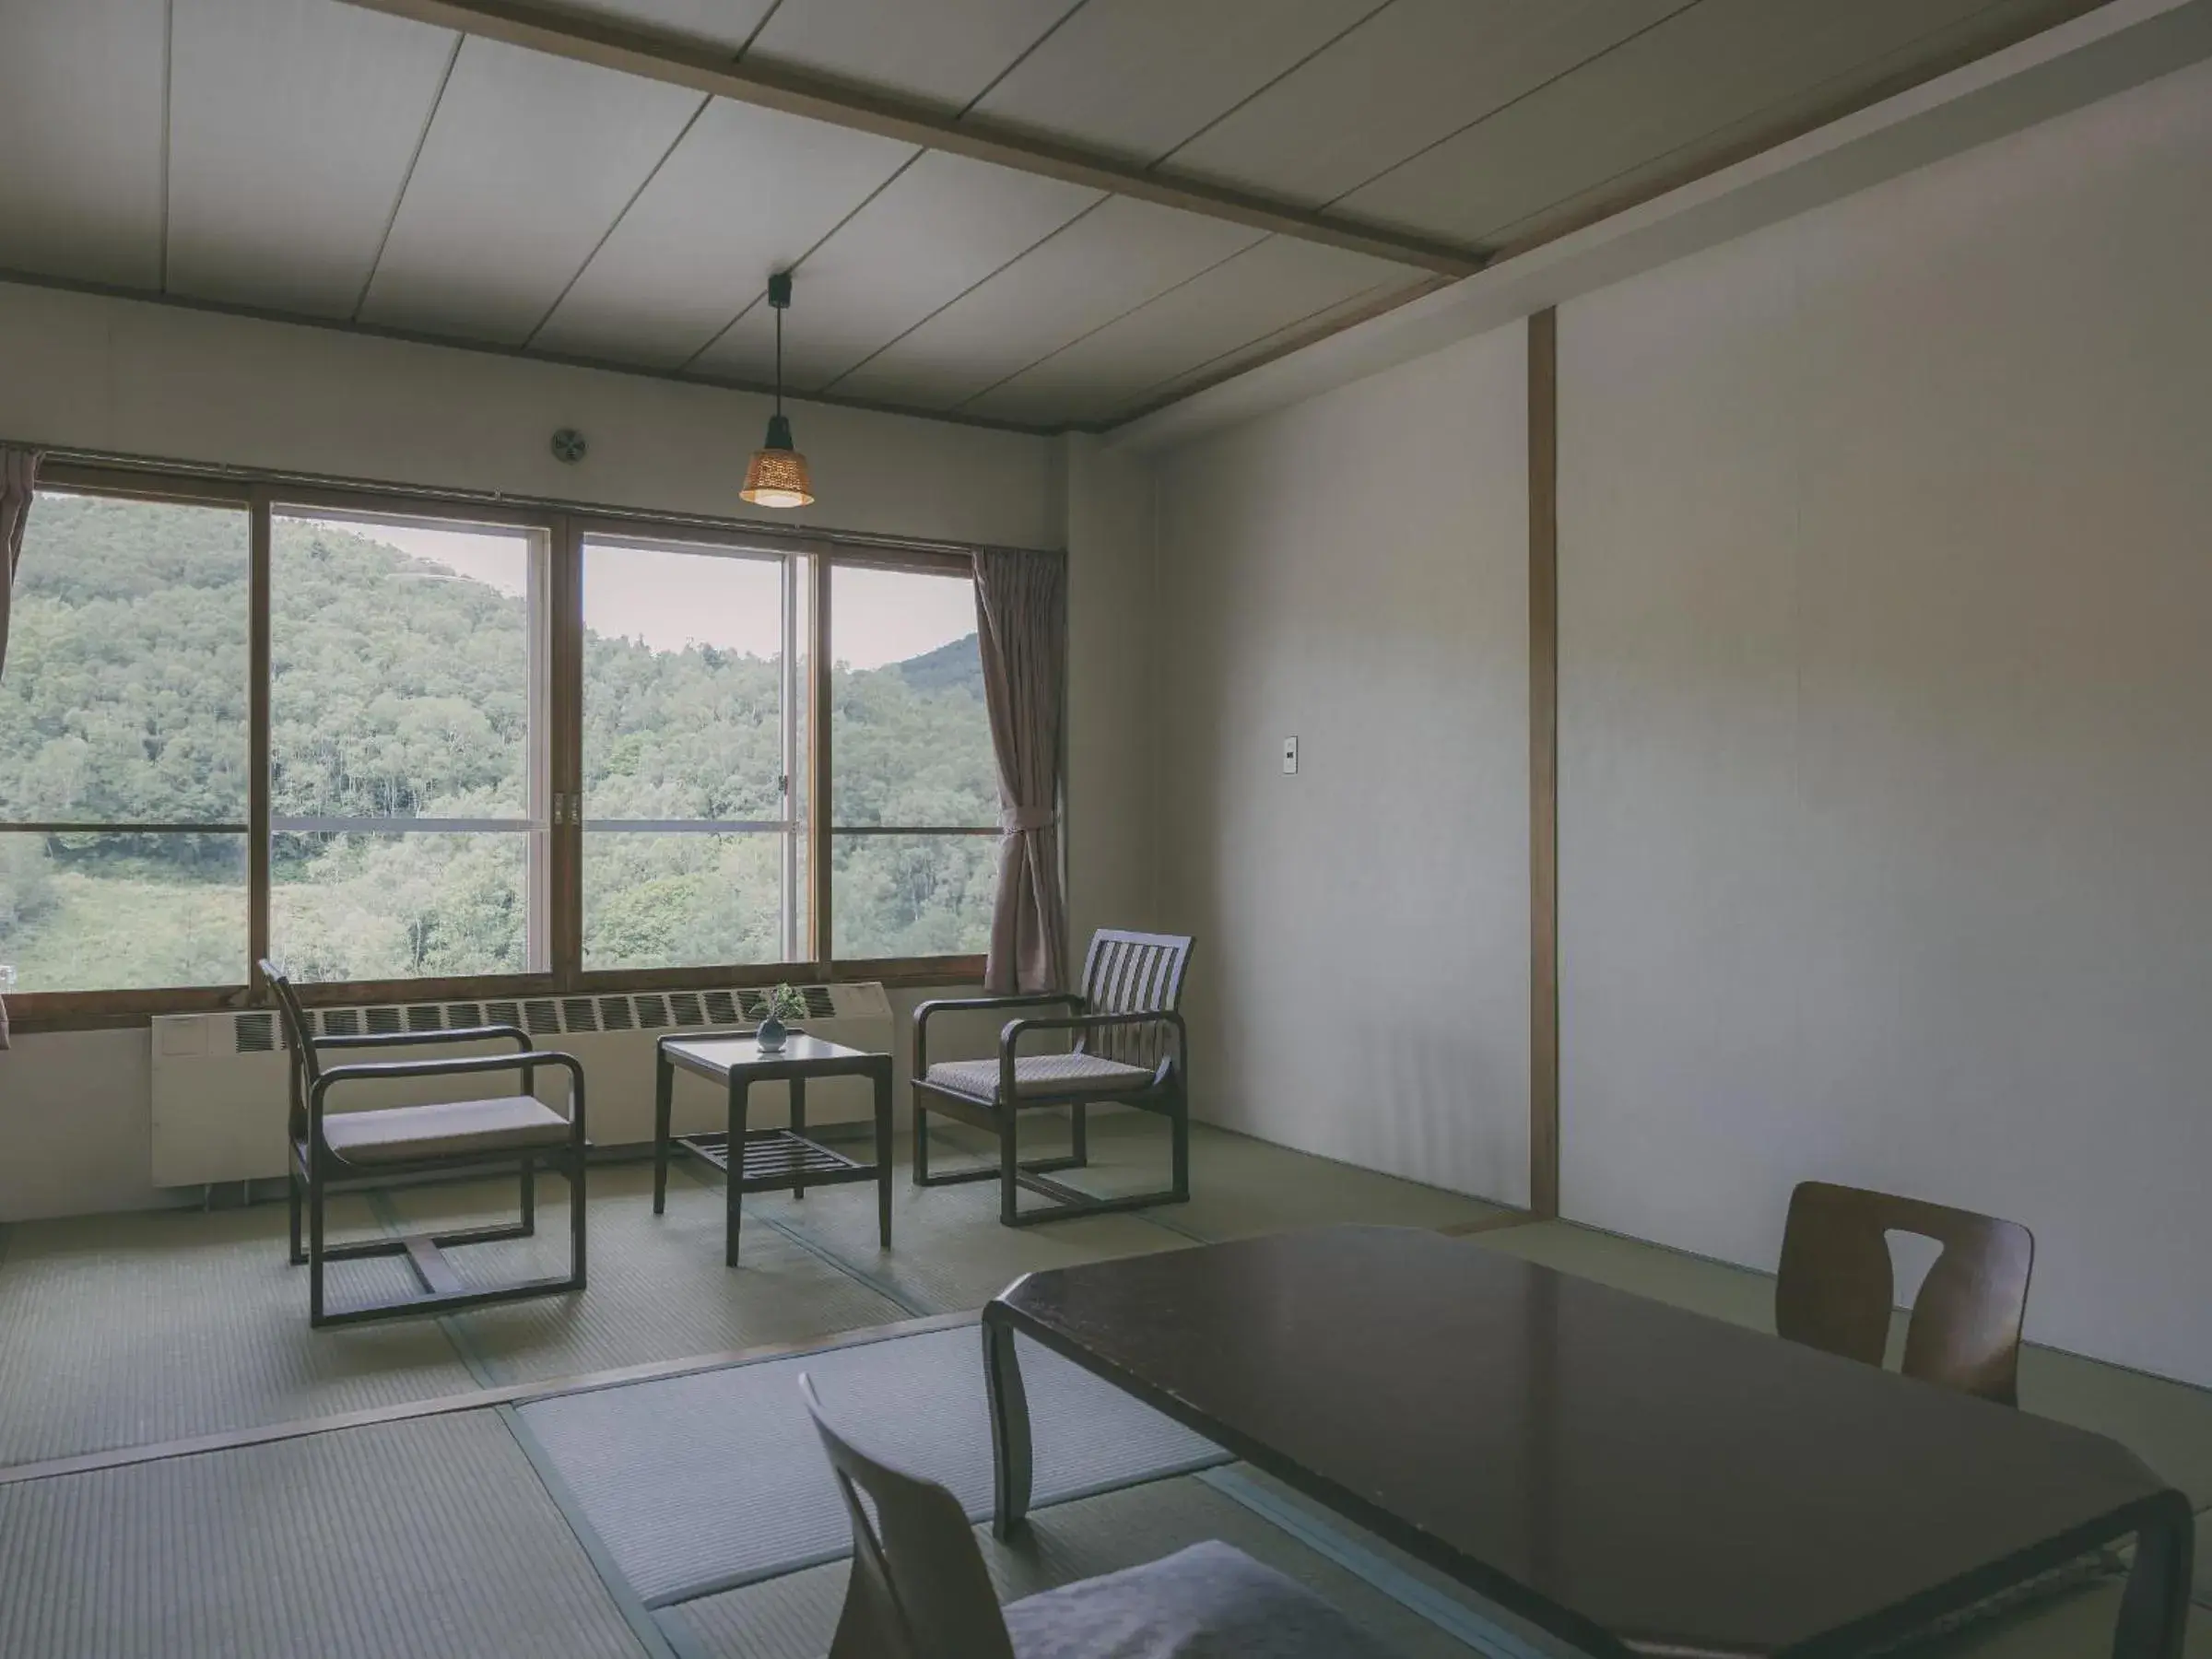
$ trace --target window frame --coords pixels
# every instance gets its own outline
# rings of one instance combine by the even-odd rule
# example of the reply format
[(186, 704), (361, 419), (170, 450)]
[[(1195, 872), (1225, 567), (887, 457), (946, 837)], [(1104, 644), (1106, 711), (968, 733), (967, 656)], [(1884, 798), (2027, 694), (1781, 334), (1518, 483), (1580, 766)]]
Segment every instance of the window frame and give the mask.
[[(826, 929), (835, 924), (826, 895), (834, 883), (832, 850), (837, 838), (1004, 838), (999, 826), (951, 826), (848, 825), (836, 822), (830, 809), (834, 799), (831, 743), (833, 662), (828, 648), (832, 637), (832, 591), (835, 561), (823, 559), (816, 601), (821, 618), (817, 636), (823, 648), (819, 704), (822, 713), (819, 809), (827, 823), (814, 844), (815, 854), (822, 865), (821, 880), (825, 893), (819, 924)], [(907, 558), (867, 560), (867, 568), (894, 572), (942, 577), (961, 575), (973, 584), (973, 562), (960, 559), (925, 560)], [(975, 960), (979, 979), (982, 957)]]
[[(836, 959), (831, 838), (856, 832), (830, 822), (832, 665), (830, 652), (832, 569), (842, 565), (973, 578), (971, 557), (959, 547), (858, 538), (735, 519), (668, 514), (236, 472), (54, 460), (41, 468), (39, 489), (129, 500), (242, 508), (248, 520), (249, 816), (245, 825), (179, 826), (195, 831), (247, 834), (247, 980), (235, 983), (100, 991), (18, 991), (6, 995), (11, 1026), (24, 1032), (136, 1025), (153, 1014), (221, 1011), (267, 1001), (255, 964), (268, 954), (271, 881), (270, 692), (272, 523), (286, 514), (423, 520), (538, 533), (547, 575), (533, 697), (547, 717), (543, 743), (533, 733), (532, 834), (547, 838), (542, 894), (547, 968), (519, 973), (310, 983), (299, 987), (304, 1004), (328, 1006), (764, 984), (873, 980), (909, 987), (980, 982), (982, 955)], [(585, 537), (604, 541), (717, 546), (800, 559), (811, 586), (806, 609), (804, 827), (807, 960), (659, 968), (585, 970), (582, 965), (582, 582)], [(994, 829), (883, 829), (879, 833), (995, 835)], [(74, 829), (136, 830), (140, 825), (70, 825)]]

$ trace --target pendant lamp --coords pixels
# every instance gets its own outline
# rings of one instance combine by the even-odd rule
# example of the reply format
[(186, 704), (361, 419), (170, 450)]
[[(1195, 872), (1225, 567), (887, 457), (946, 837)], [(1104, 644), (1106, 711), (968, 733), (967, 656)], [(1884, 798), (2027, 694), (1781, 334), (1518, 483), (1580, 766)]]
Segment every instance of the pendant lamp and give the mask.
[(782, 411), (782, 314), (791, 303), (793, 282), (790, 273), (771, 275), (768, 288), (769, 302), (775, 314), (776, 340), (776, 404), (762, 447), (752, 453), (740, 499), (771, 509), (789, 509), (807, 505), (815, 501), (807, 461), (794, 446), (790, 423)]

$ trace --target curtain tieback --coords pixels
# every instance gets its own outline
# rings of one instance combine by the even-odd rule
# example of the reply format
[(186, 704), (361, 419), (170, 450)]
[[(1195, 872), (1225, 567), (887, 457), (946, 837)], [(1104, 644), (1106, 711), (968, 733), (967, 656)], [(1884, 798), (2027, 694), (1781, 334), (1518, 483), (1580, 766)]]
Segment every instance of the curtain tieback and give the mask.
[(1010, 834), (1053, 828), (1058, 822), (1058, 813), (1054, 807), (1009, 807), (1002, 812), (1001, 824), (1002, 833)]

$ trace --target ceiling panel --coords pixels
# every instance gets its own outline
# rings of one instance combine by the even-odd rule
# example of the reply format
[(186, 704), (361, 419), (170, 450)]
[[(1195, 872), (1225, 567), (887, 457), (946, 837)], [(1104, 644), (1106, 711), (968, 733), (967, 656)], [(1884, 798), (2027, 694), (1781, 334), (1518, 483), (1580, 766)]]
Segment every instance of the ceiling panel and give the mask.
[(1420, 284), (1410, 288), (1373, 289), (1287, 325), (1221, 356), (1144, 389), (1134, 397), (1082, 419), (1087, 424), (1105, 426), (1135, 418), (1265, 362), (1337, 329), (1351, 325), (1423, 291)]
[(838, 393), (949, 408), (1260, 240), (1263, 232), (1126, 198), (1112, 197), (937, 313), (892, 346), (833, 384)]
[(953, 112), (965, 107), (1081, 0), (782, 0), (753, 44), (747, 61), (768, 60), (817, 74), (865, 84)]
[(700, 42), (726, 48), (735, 58), (775, 5), (773, 0), (576, 0), (571, 9), (616, 18), (646, 29), (684, 36)]
[(762, 290), (769, 274), (792, 265), (915, 154), (912, 146), (719, 100), (707, 109), (631, 206), (532, 342), (533, 347), (673, 369), (692, 358)]
[(1378, 9), (1386, 0), (1274, 0), (1257, 6), (1245, 0), (1089, 0), (977, 104), (974, 113), (1008, 125), (1049, 135), (1150, 163)]
[(458, 40), (453, 33), (325, 0), (175, 0), (171, 89), (169, 287), (171, 292), (312, 315), (349, 317), (359, 302)]
[(1762, 109), (1783, 102), (1857, 65), (1989, 7), (1986, 0), (1867, 0), (1843, 6), (1828, 0), (1701, 0), (1700, 4), (1586, 68), (1353, 194), (1342, 206), (1353, 214), (1446, 237), (1477, 241)]
[(698, 94), (472, 37), (463, 46), (409, 182), (360, 314), (373, 323), (504, 345), (518, 345), (533, 332), (703, 101)]
[[(924, 154), (796, 269), (793, 309), (786, 319), (786, 371), (789, 384), (812, 391), (822, 388), (1019, 256), (1102, 198), (1098, 192), (935, 151)], [(700, 372), (745, 381), (767, 381), (772, 363), (772, 318), (765, 303), (757, 303), (693, 365)]]
[(1427, 280), (1422, 271), (1346, 251), (1272, 236), (983, 393), (962, 408), (964, 412), (1030, 423), (1094, 419), (1131, 403), (1147, 390), (1354, 299)]
[(147, 289), (159, 286), (162, 213), (162, 114), (166, 27), (163, 0), (0, 0), (0, 267)]
[(1171, 168), (1316, 205), (1335, 199), (1460, 128), (1615, 45), (1685, 5), (1685, 0), (1398, 0), (1174, 155)]

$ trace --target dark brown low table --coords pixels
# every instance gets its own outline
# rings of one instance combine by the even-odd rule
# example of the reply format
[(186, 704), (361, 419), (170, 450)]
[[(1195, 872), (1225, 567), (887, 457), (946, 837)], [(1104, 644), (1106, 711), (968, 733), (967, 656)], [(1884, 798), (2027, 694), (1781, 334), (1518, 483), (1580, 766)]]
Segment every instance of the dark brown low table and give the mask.
[(1035, 1273), (1013, 1284), (982, 1312), (1001, 1536), (1021, 1522), (1031, 1490), (1030, 1431), (1013, 1336), (1031, 1337), (1502, 1606), (1594, 1654), (1836, 1657), (1858, 1653), (2102, 1545), (2132, 1536), (2139, 1543), (2112, 1650), (2123, 1659), (2179, 1659), (2189, 1603), (2193, 1525), (2189, 1501), (2114, 1441), (1552, 1271), (1478, 1245), (1412, 1230), (1335, 1227)]
[[(724, 1134), (682, 1137), (672, 1144), (724, 1171), (726, 1180), (725, 1265), (737, 1265), (742, 1198), (747, 1193), (789, 1190), (802, 1199), (807, 1187), (873, 1180), (878, 1186), (879, 1236), (883, 1248), (891, 1247), (891, 1135), (892, 1065), (888, 1054), (865, 1053), (794, 1031), (781, 1051), (763, 1052), (753, 1036), (663, 1037), (657, 1041), (653, 1212), (664, 1213), (670, 1149), (674, 1071), (680, 1067), (726, 1088), (728, 1125)], [(809, 1077), (864, 1076), (874, 1083), (875, 1161), (863, 1163), (806, 1135), (806, 1087)], [(753, 1131), (747, 1125), (747, 1096), (751, 1084), (774, 1081), (789, 1084), (790, 1127)]]

